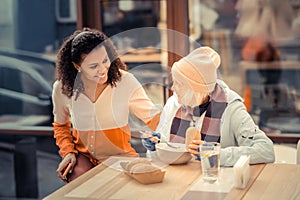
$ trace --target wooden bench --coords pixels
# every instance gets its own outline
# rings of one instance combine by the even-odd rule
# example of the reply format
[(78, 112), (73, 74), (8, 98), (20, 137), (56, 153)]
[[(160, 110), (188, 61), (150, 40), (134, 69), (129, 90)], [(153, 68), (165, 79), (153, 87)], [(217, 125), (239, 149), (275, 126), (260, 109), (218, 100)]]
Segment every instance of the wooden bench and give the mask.
[(291, 133), (266, 133), (269, 138), (275, 143), (290, 143), (297, 144), (297, 143), (300, 139), (300, 134), (298, 133), (293, 133), (295, 134)]

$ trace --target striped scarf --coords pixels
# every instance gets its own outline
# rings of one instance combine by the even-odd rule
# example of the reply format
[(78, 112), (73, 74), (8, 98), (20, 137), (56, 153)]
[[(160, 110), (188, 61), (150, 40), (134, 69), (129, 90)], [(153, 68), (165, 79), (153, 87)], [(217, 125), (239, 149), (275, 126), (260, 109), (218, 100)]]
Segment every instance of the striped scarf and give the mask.
[(209, 102), (205, 103), (194, 108), (194, 109), (186, 107), (180, 107), (175, 116), (172, 123), (171, 130), (171, 141), (173, 137), (175, 142), (183, 142), (181, 138), (185, 138), (185, 133), (188, 127), (190, 127), (193, 116), (199, 117), (206, 111), (203, 121), (201, 130), (201, 134), (202, 140), (209, 141), (220, 142), (220, 128), (221, 118), (223, 113), (227, 106), (226, 96), (224, 91), (221, 87), (217, 85), (211, 97)]

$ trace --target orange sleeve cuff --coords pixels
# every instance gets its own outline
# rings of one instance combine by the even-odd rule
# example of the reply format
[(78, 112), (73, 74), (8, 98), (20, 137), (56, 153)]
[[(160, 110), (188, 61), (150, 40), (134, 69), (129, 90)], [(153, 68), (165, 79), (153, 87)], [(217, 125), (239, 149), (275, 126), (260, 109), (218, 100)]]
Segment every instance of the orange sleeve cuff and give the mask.
[(60, 124), (56, 122), (53, 122), (54, 136), (54, 137), (56, 140), (56, 144), (59, 148), (60, 149), (59, 152), (62, 157), (64, 157), (69, 153), (74, 152), (72, 153), (78, 154), (78, 152), (75, 148), (74, 142), (73, 141), (73, 137), (71, 133), (71, 124), (72, 123), (68, 122), (64, 124)]

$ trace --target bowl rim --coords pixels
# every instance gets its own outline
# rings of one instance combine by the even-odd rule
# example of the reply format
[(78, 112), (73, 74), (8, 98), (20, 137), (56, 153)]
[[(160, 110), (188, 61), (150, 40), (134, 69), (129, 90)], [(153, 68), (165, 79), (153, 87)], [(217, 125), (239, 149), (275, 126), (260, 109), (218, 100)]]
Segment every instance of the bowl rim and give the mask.
[[(160, 160), (165, 163), (171, 165), (185, 164), (189, 162), (192, 158), (192, 156), (189, 151), (188, 152), (185, 148), (185, 151), (176, 151), (176, 149), (172, 150), (172, 148), (170, 147), (168, 148), (162, 148), (166, 146), (165, 145), (167, 146), (166, 142), (165, 144), (158, 143), (160, 144), (157, 147), (157, 155)], [(176, 144), (180, 144), (185, 146), (185, 144), (181, 143), (174, 143)], [(163, 145), (163, 147), (161, 146)]]
[[(179, 146), (183, 148), (181, 148), (175, 149), (177, 148), (172, 149), (174, 148), (168, 146), (165, 142), (160, 142), (162, 143), (157, 143), (156, 145), (156, 149), (165, 151), (169, 152), (180, 153), (190, 152), (186, 149), (186, 145), (183, 143), (169, 142), (170, 144), (179, 145), (181, 145)], [(165, 147), (170, 147), (168, 148), (163, 148)], [(184, 152), (183, 150), (184, 148)]]

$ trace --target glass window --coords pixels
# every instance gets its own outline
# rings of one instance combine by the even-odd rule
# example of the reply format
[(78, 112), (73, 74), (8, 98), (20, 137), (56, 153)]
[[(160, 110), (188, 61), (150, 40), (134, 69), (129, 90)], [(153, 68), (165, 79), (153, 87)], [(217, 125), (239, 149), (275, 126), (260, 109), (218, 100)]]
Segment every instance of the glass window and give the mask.
[[(31, 64), (17, 59), (0, 56), (1, 60), (0, 65), (1, 78), (0, 85), (0, 100), (1, 104), (6, 106), (1, 106), (1, 110), (0, 115), (9, 115), (13, 114), (28, 115), (47, 115), (51, 116), (51, 103), (50, 99), (52, 90), (52, 85), (39, 73), (33, 68)], [(52, 68), (52, 72), (55, 70)]]
[(268, 132), (278, 132), (289, 133), (300, 132), (299, 95), (300, 82), (299, 81), (300, 61), (299, 46), (300, 48), (299, 31), (299, 17), (300, 1), (262, 0), (246, 1), (248, 0), (189, 0), (190, 33), (191, 37), (195, 38), (200, 44), (210, 46), (218, 51), (222, 59), (222, 63), (220, 69), (220, 78), (224, 80), (231, 88), (237, 92), (244, 98), (246, 107), (258, 124)]

